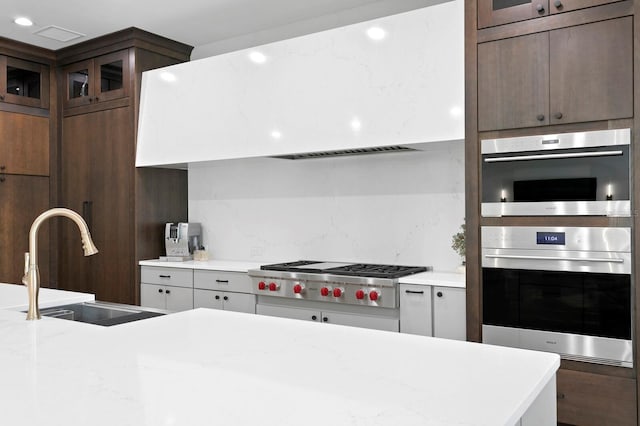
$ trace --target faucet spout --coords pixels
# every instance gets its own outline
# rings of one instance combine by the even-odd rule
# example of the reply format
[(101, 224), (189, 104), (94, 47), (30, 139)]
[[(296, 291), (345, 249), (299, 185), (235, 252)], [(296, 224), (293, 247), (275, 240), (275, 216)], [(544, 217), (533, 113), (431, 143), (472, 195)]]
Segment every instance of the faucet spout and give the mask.
[(87, 224), (79, 214), (72, 210), (64, 208), (54, 208), (46, 211), (39, 215), (34, 221), (31, 226), (29, 234), (29, 252), (25, 254), (25, 273), (22, 279), (23, 284), (27, 287), (28, 292), (29, 306), (27, 314), (27, 320), (33, 320), (41, 318), (38, 305), (38, 296), (40, 284), (40, 280), (37, 259), (37, 236), (40, 225), (49, 218), (56, 216), (61, 216), (66, 217), (74, 221), (79, 228), (81, 237), (84, 256), (90, 256), (99, 252), (92, 240)]

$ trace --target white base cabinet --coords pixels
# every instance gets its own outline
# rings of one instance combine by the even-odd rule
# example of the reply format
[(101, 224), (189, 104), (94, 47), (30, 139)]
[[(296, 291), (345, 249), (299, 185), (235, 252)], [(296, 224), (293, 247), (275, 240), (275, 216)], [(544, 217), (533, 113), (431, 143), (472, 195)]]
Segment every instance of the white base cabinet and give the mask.
[(141, 283), (141, 306), (172, 311), (181, 311), (193, 309), (193, 298), (194, 294), (192, 288), (165, 286)]
[(256, 308), (256, 313), (262, 315), (272, 316), (303, 320), (358, 327), (387, 331), (399, 332), (399, 322), (397, 318), (374, 316), (309, 309), (262, 304), (258, 304)]
[(194, 289), (194, 308), (204, 308), (225, 310), (238, 312), (255, 313), (256, 303), (255, 295), (231, 292), (216, 291), (212, 290)]
[(158, 267), (149, 267), (143, 266), (141, 269), (141, 284), (140, 288), (141, 298), (141, 306), (172, 311), (181, 311), (193, 309), (193, 269)]
[(400, 284), (400, 332), (405, 333), (459, 340), (466, 340), (466, 290), (463, 288), (431, 286), (427, 285)]
[(405, 333), (429, 336), (433, 336), (432, 313), (432, 290), (431, 286), (400, 284), (400, 332)]
[(466, 340), (466, 293), (465, 289), (448, 287), (433, 287), (433, 333), (434, 337), (439, 337), (458, 340)]

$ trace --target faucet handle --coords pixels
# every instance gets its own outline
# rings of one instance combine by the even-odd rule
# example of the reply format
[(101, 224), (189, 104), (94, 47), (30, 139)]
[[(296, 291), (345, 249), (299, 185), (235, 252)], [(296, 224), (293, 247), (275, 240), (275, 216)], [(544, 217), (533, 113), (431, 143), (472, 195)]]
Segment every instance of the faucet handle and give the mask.
[(29, 252), (25, 252), (24, 256), (25, 260), (24, 269), (24, 275), (22, 279), (23, 284), (27, 285), (28, 283), (29, 262), (30, 260)]

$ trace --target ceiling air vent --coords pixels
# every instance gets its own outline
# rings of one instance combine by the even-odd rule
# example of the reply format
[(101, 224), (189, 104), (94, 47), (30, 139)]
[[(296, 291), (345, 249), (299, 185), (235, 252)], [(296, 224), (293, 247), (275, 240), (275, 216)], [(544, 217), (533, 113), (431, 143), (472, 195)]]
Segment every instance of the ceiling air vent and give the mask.
[(416, 151), (416, 149), (396, 145), (394, 146), (390, 146), (366, 148), (362, 148), (339, 150), (306, 153), (290, 154), (289, 155), (273, 156), (272, 158), (288, 159), (292, 160), (334, 157), (360, 155), (371, 154), (375, 154), (397, 152)]

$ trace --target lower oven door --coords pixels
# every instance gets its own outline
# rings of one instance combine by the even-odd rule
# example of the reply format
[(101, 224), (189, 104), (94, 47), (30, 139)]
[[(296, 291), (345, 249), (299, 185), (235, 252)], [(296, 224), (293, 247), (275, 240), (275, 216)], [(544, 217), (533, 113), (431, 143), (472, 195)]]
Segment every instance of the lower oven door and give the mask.
[[(501, 247), (484, 247), (482, 277), (483, 319), (483, 342), (493, 344), (559, 353), (563, 358), (618, 366), (632, 367), (632, 310), (630, 265), (631, 254), (625, 242), (630, 230), (626, 228), (513, 228), (485, 227), (482, 234), (486, 237), (485, 243), (500, 241)], [(548, 236), (558, 237), (564, 244), (552, 246), (532, 242)], [(606, 245), (619, 249), (614, 251), (606, 251)], [(584, 250), (576, 250), (579, 241)], [(599, 240), (605, 234), (609, 240)]]

